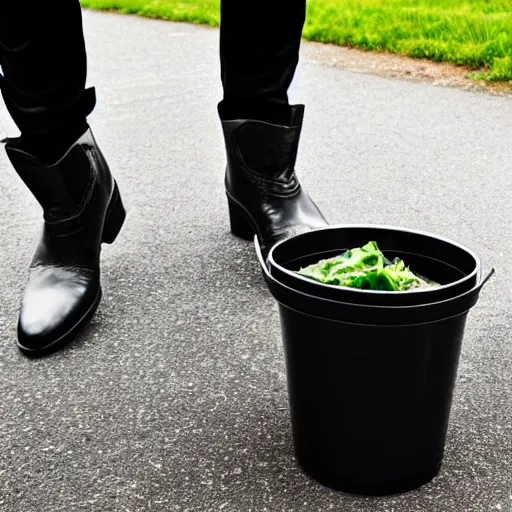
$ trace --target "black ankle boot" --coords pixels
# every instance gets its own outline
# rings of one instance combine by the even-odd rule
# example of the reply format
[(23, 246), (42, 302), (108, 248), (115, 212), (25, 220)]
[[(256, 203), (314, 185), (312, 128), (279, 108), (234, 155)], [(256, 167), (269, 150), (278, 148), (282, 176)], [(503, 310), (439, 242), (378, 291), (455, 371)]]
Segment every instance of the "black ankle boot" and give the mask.
[(319, 209), (299, 183), (294, 170), (304, 111), (304, 105), (291, 106), (292, 113), (290, 127), (253, 120), (221, 120), (224, 134), (227, 154), (227, 165), (225, 183), (228, 200), (231, 230), (234, 235), (251, 241), (256, 233), (264, 258), (275, 243), (283, 239), (305, 231), (326, 226), (327, 222)]
[(77, 328), (90, 318), (98, 306), (101, 296), (99, 259), (101, 243), (113, 243), (120, 230), (125, 218), (125, 212), (117, 186), (89, 128), (68, 150), (61, 159), (51, 165), (44, 165), (12, 141), (6, 143), (6, 151), (14, 168), (43, 208), (44, 222), (41, 238), (31, 265), (28, 281), (22, 302), (18, 325), (18, 346), (25, 353), (36, 356), (52, 351), (71, 339)]

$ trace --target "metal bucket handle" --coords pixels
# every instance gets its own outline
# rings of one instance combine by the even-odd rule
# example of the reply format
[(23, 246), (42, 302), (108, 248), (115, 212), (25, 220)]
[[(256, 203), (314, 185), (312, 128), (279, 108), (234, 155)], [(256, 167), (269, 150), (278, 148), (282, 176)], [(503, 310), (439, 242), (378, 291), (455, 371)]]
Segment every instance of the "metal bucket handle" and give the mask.
[[(263, 257), (263, 256), (257, 235), (254, 235), (254, 245), (258, 260), (263, 271), (268, 279), (275, 281), (275, 278), (271, 274)], [(483, 287), (495, 273), (495, 269), (491, 267), (491, 269), (485, 278), (478, 284), (473, 288), (473, 291), (480, 291)]]

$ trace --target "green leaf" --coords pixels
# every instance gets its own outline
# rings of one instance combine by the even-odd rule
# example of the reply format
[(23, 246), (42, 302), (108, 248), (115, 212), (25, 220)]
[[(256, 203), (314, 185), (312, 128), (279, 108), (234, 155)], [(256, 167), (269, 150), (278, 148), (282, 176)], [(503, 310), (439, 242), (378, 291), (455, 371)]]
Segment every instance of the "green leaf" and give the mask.
[(327, 259), (323, 259), (316, 263), (300, 269), (297, 273), (308, 278), (327, 284), (363, 289), (381, 291), (405, 291), (439, 285), (433, 281), (427, 280), (413, 273), (405, 264), (403, 260), (397, 258), (389, 264), (375, 241), (371, 241), (362, 247), (348, 250), (340, 255)]

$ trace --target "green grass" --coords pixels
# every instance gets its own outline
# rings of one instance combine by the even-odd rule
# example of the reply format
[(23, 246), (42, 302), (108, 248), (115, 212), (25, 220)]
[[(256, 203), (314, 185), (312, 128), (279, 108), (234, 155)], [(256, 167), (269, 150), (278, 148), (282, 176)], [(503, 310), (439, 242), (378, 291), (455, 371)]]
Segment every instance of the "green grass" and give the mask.
[[(310, 40), (357, 47), (377, 51), (387, 51), (412, 57), (467, 66), (476, 72), (471, 76), (491, 80), (512, 80), (512, 0), (309, 0), (307, 20), (304, 30), (304, 37)], [(83, 7), (111, 10), (158, 18), (219, 26), (219, 0), (80, 0)]]

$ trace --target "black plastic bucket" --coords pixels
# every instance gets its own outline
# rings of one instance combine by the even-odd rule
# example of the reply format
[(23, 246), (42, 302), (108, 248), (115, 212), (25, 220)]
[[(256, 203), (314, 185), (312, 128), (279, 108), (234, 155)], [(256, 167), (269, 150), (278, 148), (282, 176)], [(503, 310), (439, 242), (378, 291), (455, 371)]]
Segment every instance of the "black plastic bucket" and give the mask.
[(256, 238), (255, 244), (269, 290), (278, 302), (285, 353), (290, 407), (295, 452), (298, 461), (306, 473), (327, 487), (350, 493), (366, 495), (384, 495), (410, 491), (432, 480), (439, 472), (443, 458), (447, 428), (467, 314), (477, 301), (482, 287), (494, 271), (470, 289), (443, 301), (405, 306), (388, 306), (347, 303), (310, 295), (281, 283), (272, 276), (263, 260)]
[[(349, 303), (364, 304), (378, 304), (388, 306), (422, 304), (435, 302), (459, 295), (474, 287), (481, 278), (481, 264), (478, 256), (465, 247), (451, 240), (421, 232), (386, 226), (341, 225), (328, 227), (304, 233), (280, 242), (271, 248), (267, 259), (270, 273), (280, 282), (290, 287), (312, 295)], [(389, 292), (361, 290), (321, 283), (295, 273), (299, 269), (322, 259), (338, 255), (349, 249), (362, 246), (371, 240), (375, 240), (386, 257), (391, 260), (396, 257), (401, 257), (412, 270), (442, 285), (431, 289), (412, 290), (407, 292)]]

